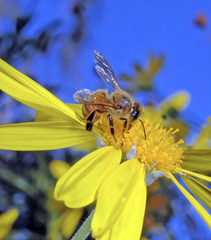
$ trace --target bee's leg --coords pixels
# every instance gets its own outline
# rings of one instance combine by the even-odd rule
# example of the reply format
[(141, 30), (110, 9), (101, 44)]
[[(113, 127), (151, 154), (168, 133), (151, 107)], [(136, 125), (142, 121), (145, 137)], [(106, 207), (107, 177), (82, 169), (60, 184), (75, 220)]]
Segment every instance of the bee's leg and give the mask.
[(140, 119), (138, 120), (141, 122), (143, 129), (145, 139), (146, 141), (146, 133), (144, 125), (142, 120)]
[(124, 121), (122, 133), (122, 137), (124, 137), (124, 133), (127, 127), (128, 121), (126, 118), (121, 118), (119, 119)]
[(130, 122), (128, 129), (127, 128), (127, 132), (131, 129), (132, 125)]
[(93, 125), (93, 123), (89, 122), (87, 122), (86, 125), (86, 130), (88, 131), (92, 131)]
[(103, 113), (103, 111), (101, 111), (97, 109), (95, 110), (90, 114), (86, 120), (86, 130), (88, 131), (92, 131), (93, 126), (94, 122), (98, 120), (99, 118), (99, 113)]
[(110, 114), (108, 115), (110, 127), (111, 134), (114, 136), (115, 141), (116, 141), (114, 128), (113, 121), (113, 119), (111, 115)]
[(86, 120), (87, 121), (86, 124), (86, 130), (88, 131), (92, 131), (93, 125), (93, 121), (97, 110), (94, 111), (90, 114)]

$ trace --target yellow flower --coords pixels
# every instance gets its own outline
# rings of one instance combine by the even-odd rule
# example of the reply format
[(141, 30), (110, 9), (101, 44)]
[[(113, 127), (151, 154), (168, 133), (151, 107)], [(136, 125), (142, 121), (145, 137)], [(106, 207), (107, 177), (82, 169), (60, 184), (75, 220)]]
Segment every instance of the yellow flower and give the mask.
[[(54, 240), (62, 239), (62, 237), (66, 238), (70, 238), (73, 234), (83, 214), (83, 208), (81, 208), (71, 209), (66, 207), (63, 202), (59, 202), (54, 199), (52, 194), (50, 201), (48, 205), (50, 209), (50, 212), (56, 213), (56, 219), (53, 220), (52, 224), (50, 224), (50, 227), (48, 237), (49, 239)], [(58, 179), (70, 168), (69, 164), (63, 161), (57, 160), (55, 160), (51, 162), (49, 166), (51, 174), (57, 179)], [(58, 218), (58, 214), (59, 212), (59, 216)]]
[(19, 213), (17, 209), (12, 209), (0, 215), (0, 240), (3, 240), (4, 239), (11, 229), (13, 224), (16, 220), (18, 217)]
[(128, 239), (135, 240), (140, 238), (145, 211), (147, 186), (153, 183), (157, 178), (162, 177), (170, 178), (187, 198), (206, 223), (211, 227), (211, 216), (202, 206), (175, 178), (173, 174), (179, 174), (192, 185), (193, 194), (200, 192), (198, 197), (205, 205), (209, 206), (210, 198), (210, 190), (196, 180), (200, 179), (210, 182), (211, 178), (205, 175), (211, 171), (211, 150), (197, 149), (182, 149), (179, 145), (183, 143), (182, 139), (175, 142), (174, 135), (178, 130), (166, 129), (157, 121), (149, 118), (146, 113), (142, 119), (146, 134), (146, 138), (140, 121), (134, 122), (130, 130), (122, 134), (123, 122), (114, 117), (115, 139), (111, 132), (107, 117), (102, 114), (101, 118), (95, 124), (92, 132), (85, 131), (84, 122), (81, 113), (81, 105), (66, 105), (39, 85), (2, 61), (0, 61), (0, 88), (17, 100), (40, 111), (37, 117), (37, 122), (4, 125), (0, 126), (0, 145), (1, 149), (20, 150), (45, 150), (62, 148), (72, 146), (94, 147), (97, 141), (99, 148), (81, 159), (62, 176), (57, 183), (55, 190), (55, 196), (57, 200), (63, 200), (68, 207), (75, 208), (83, 207), (97, 200), (96, 210), (91, 224), (92, 236), (98, 240), (115, 239)]

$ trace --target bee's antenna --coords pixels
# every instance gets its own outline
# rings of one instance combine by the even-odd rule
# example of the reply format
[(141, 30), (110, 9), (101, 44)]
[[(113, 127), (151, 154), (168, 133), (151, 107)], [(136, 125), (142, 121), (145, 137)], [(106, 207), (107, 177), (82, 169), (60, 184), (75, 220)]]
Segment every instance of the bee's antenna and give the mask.
[(146, 133), (144, 125), (142, 120), (140, 118), (139, 121), (140, 121), (142, 125), (145, 138), (146, 141)]

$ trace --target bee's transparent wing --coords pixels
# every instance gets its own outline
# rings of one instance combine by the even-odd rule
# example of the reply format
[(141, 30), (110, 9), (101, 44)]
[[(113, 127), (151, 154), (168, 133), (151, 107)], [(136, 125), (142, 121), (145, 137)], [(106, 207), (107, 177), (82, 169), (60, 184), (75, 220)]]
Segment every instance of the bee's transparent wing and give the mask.
[(107, 60), (103, 57), (101, 53), (97, 51), (94, 51), (94, 55), (96, 64), (95, 69), (98, 74), (105, 83), (109, 85), (115, 89), (120, 89), (121, 91), (121, 88), (116, 78), (112, 69)]
[(87, 89), (83, 89), (78, 91), (73, 95), (73, 97), (75, 101), (83, 104), (85, 101), (88, 101), (90, 96), (93, 95), (93, 92)]

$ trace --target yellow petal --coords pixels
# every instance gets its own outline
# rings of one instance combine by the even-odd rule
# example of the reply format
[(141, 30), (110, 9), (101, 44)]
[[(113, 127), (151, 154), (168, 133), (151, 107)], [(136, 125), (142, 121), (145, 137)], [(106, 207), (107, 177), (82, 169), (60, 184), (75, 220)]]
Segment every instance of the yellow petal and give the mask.
[(53, 122), (34, 122), (22, 123), (14, 124), (0, 125), (0, 149), (10, 150), (25, 151), (31, 151), (48, 150), (59, 149), (82, 144), (86, 143), (89, 144), (89, 140), (93, 138), (92, 133), (84, 130), (84, 126), (77, 122), (73, 123), (51, 121)]
[(75, 231), (78, 224), (82, 216), (84, 211), (83, 208), (78, 208), (80, 209), (70, 209), (68, 210), (62, 215), (61, 220), (61, 229), (62, 235), (66, 238), (68, 238), (73, 235), (74, 231)]
[(210, 147), (211, 131), (211, 118), (208, 118), (208, 123), (206, 125), (202, 126), (198, 137), (196, 141), (195, 142), (194, 146), (197, 148), (208, 148)]
[(161, 123), (160, 122), (162, 118), (162, 112), (158, 110), (151, 106), (147, 106), (145, 109), (143, 117), (149, 119), (151, 121), (156, 121), (157, 123)]
[(186, 105), (188, 104), (190, 96), (189, 96), (188, 92), (182, 91), (180, 92), (178, 92), (175, 94), (166, 99), (161, 103), (159, 107), (161, 111), (165, 113), (169, 111), (169, 110), (173, 108), (174, 109), (178, 111), (180, 111), (185, 108)]
[(110, 239), (117, 240), (135, 240), (140, 239), (143, 223), (145, 211), (146, 201), (146, 189), (145, 178), (145, 174), (143, 171), (143, 176), (137, 181), (137, 185), (134, 188), (129, 199), (128, 200), (122, 214), (120, 216), (118, 220), (112, 228), (111, 234), (110, 235)]
[(70, 166), (71, 165), (66, 162), (59, 160), (54, 160), (49, 164), (49, 168), (52, 175), (57, 179), (59, 179), (68, 169), (69, 171)]
[(186, 189), (181, 185), (171, 173), (167, 173), (171, 179), (176, 185), (189, 201), (192, 204), (195, 209), (203, 219), (210, 228), (211, 228), (211, 216), (202, 206)]
[(89, 142), (84, 143), (73, 147), (73, 149), (77, 150), (78, 151), (86, 151), (90, 152), (96, 150), (98, 148), (96, 140), (93, 135), (93, 138), (90, 138)]
[(183, 169), (179, 170), (183, 173), (188, 174), (192, 176), (193, 176), (206, 181), (211, 182), (211, 177), (207, 176), (197, 173), (193, 172)]
[(48, 193), (49, 201), (47, 203), (47, 208), (48, 208), (50, 212), (57, 213), (59, 213), (64, 212), (67, 208), (62, 201), (59, 201), (55, 200), (54, 195), (54, 189), (53, 187), (51, 188), (50, 189)]
[(75, 208), (82, 207), (87, 205), (93, 202), (96, 198), (96, 194), (98, 189), (100, 185), (110, 172), (112, 172), (119, 164), (121, 160), (121, 150), (115, 150), (112, 146), (108, 146), (97, 150), (89, 154), (83, 158), (70, 168), (58, 181), (56, 185), (55, 192), (55, 199), (65, 201), (65, 203), (68, 207)]
[[(92, 135), (90, 132), (90, 137), (89, 141), (79, 145), (78, 145), (73, 148), (79, 151), (91, 151), (97, 149), (97, 145), (96, 140), (93, 133)], [(45, 121), (60, 121), (59, 117), (51, 116), (48, 114), (38, 111), (36, 114), (35, 122), (36, 121), (40, 122)], [(81, 118), (83, 122), (84, 120), (83, 121), (82, 111), (82, 105), (80, 104), (66, 104)], [(75, 121), (74, 119), (70, 119), (68, 122), (75, 125)], [(83, 126), (84, 130), (85, 130), (85, 125), (84, 128)]]
[(187, 169), (191, 171), (204, 172), (211, 172), (211, 149), (200, 149), (186, 148), (188, 149), (184, 149), (184, 154), (183, 154), (185, 158), (183, 161), (183, 163), (181, 165), (183, 169)]
[(97, 203), (96, 208), (93, 219), (91, 224), (92, 234), (93, 237), (99, 237), (104, 234), (112, 228), (109, 239), (113, 239), (117, 240), (121, 239), (138, 239), (141, 233), (142, 226), (145, 209), (146, 198), (146, 194), (145, 171), (137, 159), (132, 159), (127, 161), (122, 164), (111, 173), (105, 180), (100, 187), (97, 198)]
[(82, 109), (82, 104), (79, 104), (70, 103), (66, 104), (69, 108), (73, 110), (76, 114), (82, 118), (83, 118)]
[(108, 230), (107, 232), (100, 236), (95, 238), (95, 240), (111, 240), (110, 236), (111, 234), (111, 230)]
[(197, 198), (210, 209), (211, 209), (211, 190), (201, 183), (195, 179), (191, 177), (187, 177), (181, 176), (186, 185)]
[(12, 209), (0, 215), (0, 240), (3, 240), (8, 233), (12, 227), (12, 225), (16, 220), (18, 217), (19, 213), (17, 209)]
[[(47, 112), (43, 112), (37, 111), (35, 118), (35, 121), (41, 121), (39, 122), (46, 121), (61, 121), (61, 119), (60, 115), (55, 115), (57, 116), (51, 115)], [(82, 114), (82, 105), (80, 104), (65, 104), (72, 110), (73, 110), (78, 117), (79, 118), (80, 118), (82, 122), (84, 118)], [(76, 121), (72, 118), (69, 118), (68, 121), (70, 122), (74, 122)]]
[(0, 60), (0, 89), (18, 101), (28, 106), (40, 111), (45, 112), (51, 115), (56, 116), (60, 116), (60, 119), (67, 119), (72, 118), (78, 121), (80, 121), (74, 111), (68, 107), (60, 100), (40, 85), (31, 79), (8, 64), (1, 59)]

